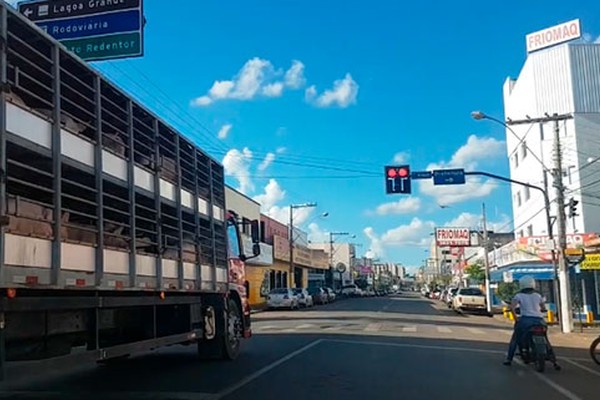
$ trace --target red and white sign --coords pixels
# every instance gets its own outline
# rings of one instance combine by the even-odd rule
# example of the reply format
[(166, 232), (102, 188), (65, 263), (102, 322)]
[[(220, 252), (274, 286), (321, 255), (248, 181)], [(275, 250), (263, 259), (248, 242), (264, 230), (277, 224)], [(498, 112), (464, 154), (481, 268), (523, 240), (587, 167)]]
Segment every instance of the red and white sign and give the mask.
[(532, 33), (527, 35), (526, 38), (527, 51), (528, 53), (548, 47), (561, 43), (580, 38), (581, 36), (581, 28), (579, 18), (571, 21)]
[(436, 238), (436, 242), (438, 247), (444, 247), (448, 246), (457, 247), (467, 247), (471, 246), (471, 236), (469, 228), (436, 228), (435, 231)]

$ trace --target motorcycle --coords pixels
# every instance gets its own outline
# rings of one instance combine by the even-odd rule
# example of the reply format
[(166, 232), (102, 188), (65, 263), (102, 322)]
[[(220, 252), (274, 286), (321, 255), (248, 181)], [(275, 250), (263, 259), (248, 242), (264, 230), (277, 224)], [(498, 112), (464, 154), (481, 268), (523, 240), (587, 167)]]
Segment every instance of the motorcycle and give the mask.
[(599, 337), (595, 339), (592, 343), (590, 347), (590, 354), (592, 359), (599, 365), (600, 365), (600, 335)]
[(520, 347), (521, 358), (525, 364), (535, 363), (536, 370), (539, 372), (544, 372), (546, 363), (546, 361), (551, 361), (555, 370), (561, 370), (561, 366), (557, 363), (555, 355), (547, 337), (547, 326), (543, 324), (536, 324), (528, 330), (522, 339)]

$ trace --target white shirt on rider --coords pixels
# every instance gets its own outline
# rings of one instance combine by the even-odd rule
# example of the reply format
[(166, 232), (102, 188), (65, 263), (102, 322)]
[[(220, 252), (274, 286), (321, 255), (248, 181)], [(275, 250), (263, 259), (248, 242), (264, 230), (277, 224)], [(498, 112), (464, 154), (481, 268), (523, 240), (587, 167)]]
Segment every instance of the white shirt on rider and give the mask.
[(519, 305), (521, 317), (528, 317), (543, 318), (544, 316), (541, 310), (541, 305), (543, 302), (543, 298), (538, 292), (526, 293), (521, 292), (516, 294), (513, 300), (515, 302)]

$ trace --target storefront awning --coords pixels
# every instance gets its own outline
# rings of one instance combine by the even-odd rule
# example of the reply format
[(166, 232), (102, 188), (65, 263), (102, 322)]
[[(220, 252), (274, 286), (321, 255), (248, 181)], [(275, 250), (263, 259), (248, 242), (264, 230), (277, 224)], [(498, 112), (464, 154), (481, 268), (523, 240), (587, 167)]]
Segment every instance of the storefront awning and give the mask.
[(529, 274), (537, 280), (554, 280), (554, 270), (552, 264), (542, 263), (544, 264), (515, 264), (500, 268), (490, 272), (490, 280), (493, 282), (517, 281), (522, 277)]

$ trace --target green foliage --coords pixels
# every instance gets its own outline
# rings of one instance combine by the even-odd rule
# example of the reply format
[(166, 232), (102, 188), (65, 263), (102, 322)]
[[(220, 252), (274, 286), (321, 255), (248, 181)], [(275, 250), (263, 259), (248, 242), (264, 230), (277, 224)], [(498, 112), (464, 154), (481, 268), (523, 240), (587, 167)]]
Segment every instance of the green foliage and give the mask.
[(509, 283), (505, 282), (501, 282), (503, 283), (499, 283), (497, 291), (498, 293), (498, 297), (505, 302), (510, 303), (513, 297), (517, 294), (519, 290), (519, 286), (517, 282), (513, 282)]
[(485, 279), (485, 271), (481, 261), (479, 259), (477, 262), (468, 265), (465, 269), (465, 273), (469, 275), (469, 280), (472, 283), (482, 283)]

